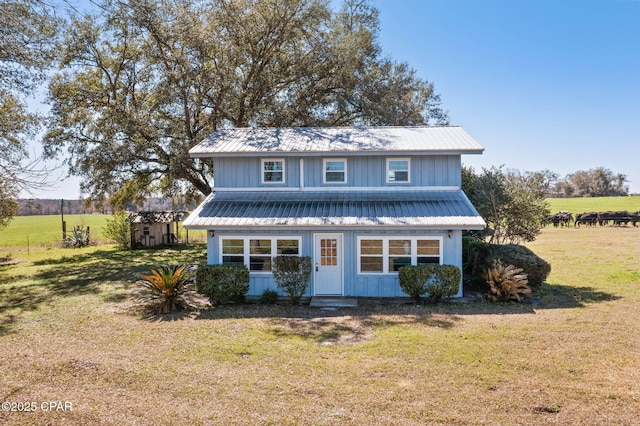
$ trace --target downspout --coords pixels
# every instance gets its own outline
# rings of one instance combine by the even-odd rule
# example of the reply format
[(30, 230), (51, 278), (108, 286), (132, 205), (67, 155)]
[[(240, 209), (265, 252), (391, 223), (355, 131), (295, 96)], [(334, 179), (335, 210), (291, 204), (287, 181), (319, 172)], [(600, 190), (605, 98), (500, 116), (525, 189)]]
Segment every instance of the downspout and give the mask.
[(301, 157), (300, 160), (300, 164), (299, 171), (300, 175), (299, 177), (300, 187), (300, 191), (303, 191), (304, 189), (304, 161)]

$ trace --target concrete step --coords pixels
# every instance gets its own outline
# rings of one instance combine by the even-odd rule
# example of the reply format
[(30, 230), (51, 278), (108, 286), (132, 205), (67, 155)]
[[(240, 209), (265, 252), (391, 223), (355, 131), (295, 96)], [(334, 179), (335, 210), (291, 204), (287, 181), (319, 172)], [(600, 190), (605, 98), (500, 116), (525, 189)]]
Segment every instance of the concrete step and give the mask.
[(358, 302), (357, 298), (344, 297), (340, 296), (313, 296), (310, 302), (310, 307), (321, 307), (319, 308), (328, 307), (358, 307)]

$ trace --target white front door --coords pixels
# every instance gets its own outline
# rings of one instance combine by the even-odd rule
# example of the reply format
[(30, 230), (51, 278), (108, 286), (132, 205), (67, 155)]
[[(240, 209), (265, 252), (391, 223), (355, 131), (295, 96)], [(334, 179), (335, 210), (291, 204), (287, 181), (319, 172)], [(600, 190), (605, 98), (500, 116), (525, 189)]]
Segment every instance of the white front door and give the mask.
[(315, 295), (343, 295), (343, 240), (341, 234), (314, 234), (314, 273)]

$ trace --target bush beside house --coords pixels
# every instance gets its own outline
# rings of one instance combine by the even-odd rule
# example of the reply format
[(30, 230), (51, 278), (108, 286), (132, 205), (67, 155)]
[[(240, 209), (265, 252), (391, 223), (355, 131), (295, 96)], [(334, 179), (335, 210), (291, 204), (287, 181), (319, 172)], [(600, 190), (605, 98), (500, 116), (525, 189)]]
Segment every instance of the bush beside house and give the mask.
[(521, 271), (528, 276), (528, 285), (534, 293), (538, 291), (547, 278), (551, 270), (551, 265), (528, 248), (521, 245), (513, 244), (497, 245), (489, 244), (472, 237), (463, 237), (463, 273), (475, 281), (480, 281), (485, 282), (487, 270), (496, 262), (499, 261), (506, 265), (512, 265), (523, 270)]
[(249, 270), (243, 265), (239, 266), (235, 265), (201, 265), (197, 268), (196, 275), (196, 287), (198, 292), (210, 298), (211, 303), (215, 305), (219, 304), (225, 300), (243, 300), (245, 295), (249, 290)]
[(451, 265), (427, 264), (428, 265), (406, 266), (399, 268), (399, 280), (401, 289), (419, 303), (424, 295), (428, 293), (428, 298), (432, 303), (437, 303), (446, 297), (452, 296), (458, 293), (461, 274), (459, 267)]
[(277, 256), (272, 259), (272, 272), (278, 288), (288, 294), (292, 304), (296, 305), (300, 304), (301, 298), (307, 290), (311, 275), (312, 270), (311, 263), (312, 265), (311, 257), (307, 256)]

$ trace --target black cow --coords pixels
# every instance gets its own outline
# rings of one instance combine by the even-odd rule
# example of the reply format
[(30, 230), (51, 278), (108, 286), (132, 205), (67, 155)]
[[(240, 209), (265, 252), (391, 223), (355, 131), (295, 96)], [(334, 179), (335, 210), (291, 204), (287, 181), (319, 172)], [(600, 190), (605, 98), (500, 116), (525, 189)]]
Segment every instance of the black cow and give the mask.
[(569, 222), (573, 221), (573, 216), (570, 212), (566, 211), (561, 211), (557, 213), (552, 215), (551, 215), (546, 218), (546, 223), (552, 223), (554, 227), (563, 226), (569, 226)]
[(580, 226), (580, 224), (586, 224), (590, 226), (594, 226), (598, 222), (599, 214), (596, 212), (584, 212), (586, 213), (581, 213), (576, 215), (575, 219), (574, 226)]

